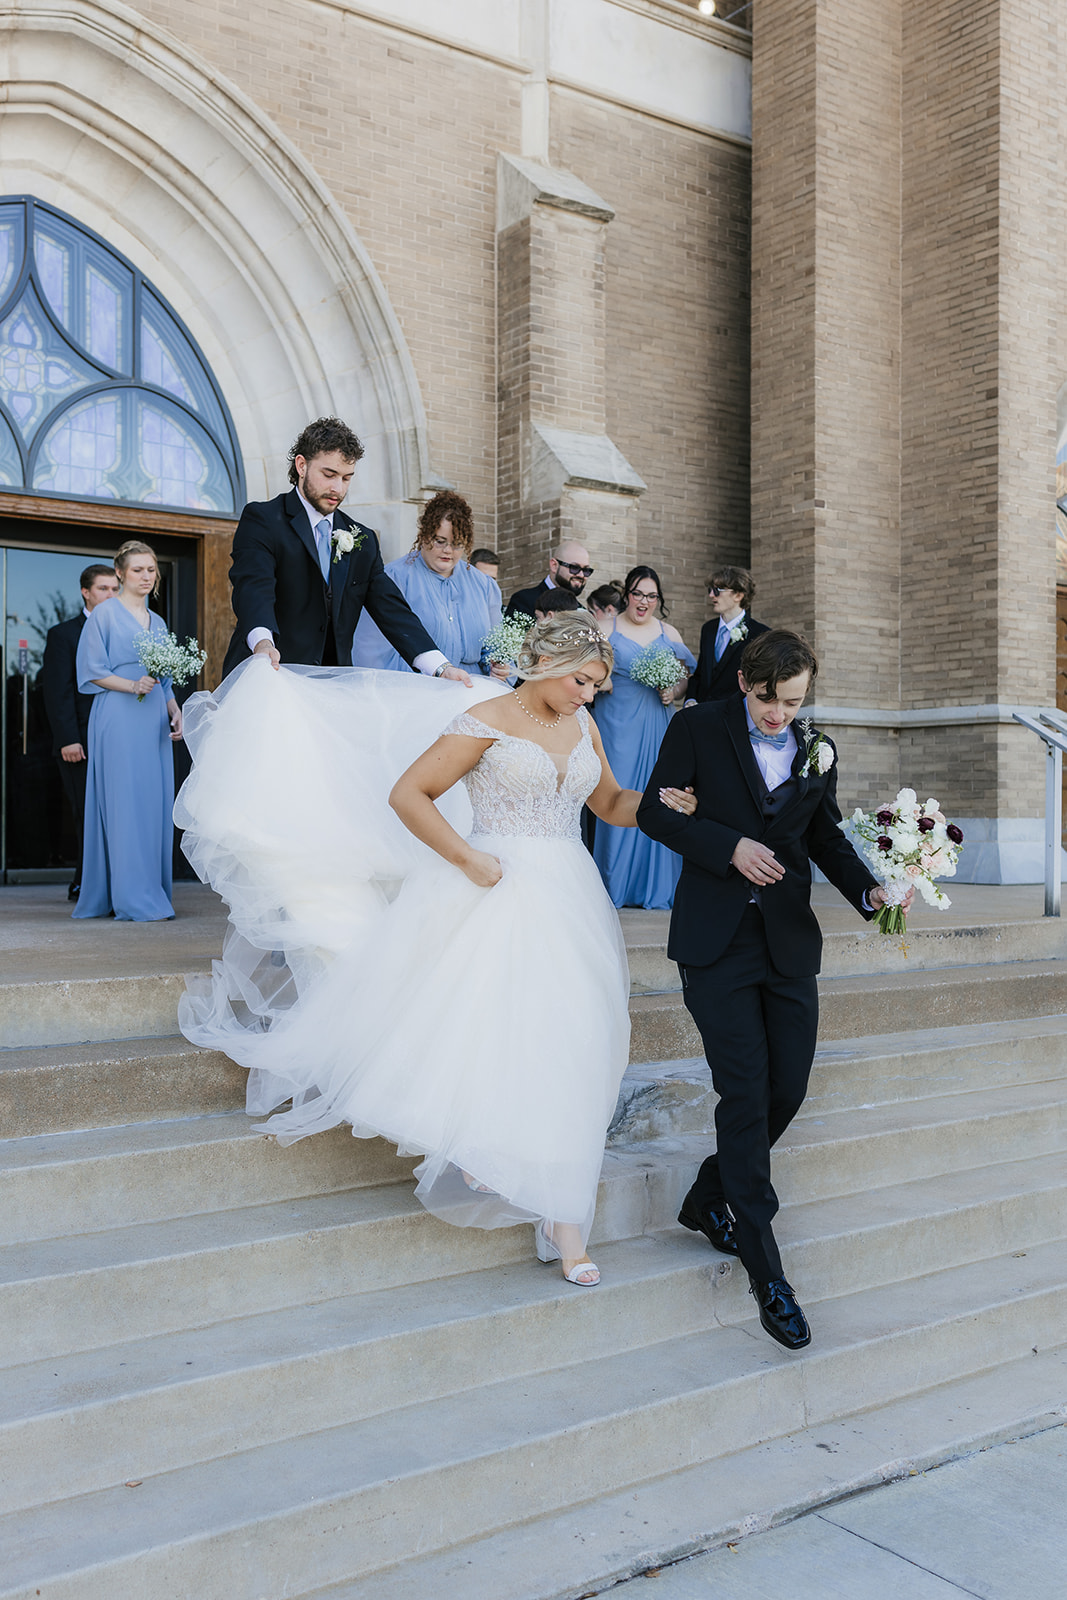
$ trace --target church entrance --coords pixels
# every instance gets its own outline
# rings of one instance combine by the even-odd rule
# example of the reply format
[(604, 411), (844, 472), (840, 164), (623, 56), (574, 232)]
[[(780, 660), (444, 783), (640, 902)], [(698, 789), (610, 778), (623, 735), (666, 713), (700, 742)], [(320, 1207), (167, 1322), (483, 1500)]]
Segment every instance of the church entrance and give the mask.
[[(198, 541), (129, 526), (85, 528), (56, 521), (28, 523), (16, 517), (0, 518), (0, 595), (4, 619), (2, 642), (2, 697), (0, 701), (0, 883), (69, 881), (77, 864), (74, 823), (65, 799), (39, 681), (47, 629), (81, 611), (80, 576), (94, 562), (110, 564), (118, 546), (129, 537), (143, 537), (158, 552), (162, 579), (160, 595), (151, 605), (181, 639), (198, 632)], [(176, 747), (176, 779), (180, 783), (188, 768), (188, 756), (181, 745)], [(182, 700), (196, 685), (191, 685), (177, 695)]]

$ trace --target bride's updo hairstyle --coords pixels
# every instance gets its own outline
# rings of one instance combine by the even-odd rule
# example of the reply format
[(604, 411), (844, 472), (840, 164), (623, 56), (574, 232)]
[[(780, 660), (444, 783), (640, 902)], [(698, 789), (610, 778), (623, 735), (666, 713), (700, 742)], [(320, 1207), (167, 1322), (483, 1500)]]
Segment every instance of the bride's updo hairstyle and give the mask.
[[(612, 646), (599, 629), (593, 617), (583, 609), (549, 614), (527, 632), (516, 665), (517, 675), (526, 682), (566, 676), (595, 661), (604, 665), (607, 671), (604, 687), (609, 687), (613, 660)], [(546, 656), (547, 664), (538, 664)]]

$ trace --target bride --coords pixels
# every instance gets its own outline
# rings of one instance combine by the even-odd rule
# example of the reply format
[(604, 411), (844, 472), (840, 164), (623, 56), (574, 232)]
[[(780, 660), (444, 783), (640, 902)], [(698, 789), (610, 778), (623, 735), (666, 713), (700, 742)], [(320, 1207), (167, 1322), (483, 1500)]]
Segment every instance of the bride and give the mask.
[[(559, 1260), (568, 1282), (591, 1287), (600, 1276), (587, 1254), (606, 1131), (629, 1056), (628, 969), (618, 918), (579, 834), (581, 806), (612, 826), (634, 826), (640, 793), (619, 788), (587, 708), (612, 670), (612, 648), (585, 612), (550, 616), (526, 635), (514, 693), (488, 681), (472, 690), (381, 672), (281, 669), (248, 662), (215, 693), (188, 702), (184, 728), (196, 764), (175, 808), (187, 855), (230, 904), (231, 930), (211, 981), (192, 982), (178, 1013), (183, 1033), (250, 1068), (247, 1109), (256, 1116), (293, 1101), (262, 1126), (283, 1144), (345, 1122), (358, 1137), (384, 1136), (405, 1153), (419, 1153), (417, 1196), (430, 1211), (453, 1224), (490, 1228), (532, 1221), (541, 1260)], [(547, 1034), (525, 1025), (529, 1005), (549, 996), (557, 1016)], [(692, 813), (693, 794), (670, 790), (662, 803)], [(397, 778), (384, 804), (391, 779), (435, 731), (440, 734)]]

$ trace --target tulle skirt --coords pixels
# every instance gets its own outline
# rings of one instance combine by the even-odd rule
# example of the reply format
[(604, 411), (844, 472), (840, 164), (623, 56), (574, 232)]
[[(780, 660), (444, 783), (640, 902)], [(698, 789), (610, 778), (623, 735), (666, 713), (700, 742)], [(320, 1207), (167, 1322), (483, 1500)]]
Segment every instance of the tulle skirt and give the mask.
[[(198, 696), (186, 718), (196, 767), (175, 808), (191, 861), (231, 904), (231, 932), (210, 981), (192, 982), (178, 1013), (184, 1034), (250, 1068), (247, 1109), (257, 1117), (293, 1101), (262, 1125), (283, 1144), (346, 1122), (358, 1137), (385, 1136), (403, 1152), (420, 1155), (417, 1195), (428, 1209), (454, 1224), (495, 1227), (544, 1218), (575, 1225), (585, 1240), (591, 1227), (605, 1137), (628, 1056), (628, 971), (618, 917), (582, 844), (560, 837), (480, 836), (471, 842), (499, 857), (505, 872), (495, 888), (486, 891), (406, 834), (385, 803), (393, 780), (457, 713), (498, 690), (486, 683), (472, 691), (402, 675), (345, 669), (274, 673), (256, 663), (240, 668), (214, 696)], [(470, 831), (466, 796), (454, 791), (440, 803), (454, 826)], [(489, 1193), (468, 1188), (463, 1172)]]

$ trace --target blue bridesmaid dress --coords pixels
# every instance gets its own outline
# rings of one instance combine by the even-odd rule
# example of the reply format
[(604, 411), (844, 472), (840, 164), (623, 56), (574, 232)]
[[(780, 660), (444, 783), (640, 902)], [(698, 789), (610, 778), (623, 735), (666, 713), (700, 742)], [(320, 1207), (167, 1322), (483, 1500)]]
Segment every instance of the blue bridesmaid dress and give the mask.
[[(616, 629), (610, 636), (615, 658), (611, 693), (597, 695), (593, 709), (609, 764), (621, 787), (645, 790), (671, 715), (656, 691), (629, 678), (632, 662), (650, 645), (661, 645), (673, 651), (692, 673), (697, 663), (684, 644), (666, 639), (662, 631), (646, 645), (640, 645)], [(680, 856), (649, 838), (637, 828), (617, 828), (596, 820), (593, 855), (614, 905), (670, 910), (681, 868)]]
[[(481, 644), (486, 635), (501, 619), (501, 595), (497, 582), (461, 559), (446, 579), (430, 569), (417, 550), (388, 563), (384, 570), (400, 590), (440, 651), (475, 678), (480, 675)], [(356, 626), (351, 663), (357, 667), (399, 671), (410, 671), (407, 663), (384, 637), (365, 609)]]
[[(100, 689), (94, 680), (114, 674), (136, 680), (145, 674), (133, 643), (144, 630), (117, 597), (94, 607), (82, 631), (77, 654), (78, 689), (95, 697), (89, 721), (84, 854), (80, 896), (72, 914), (74, 918), (101, 918), (113, 910), (116, 920), (153, 921), (174, 918), (171, 901), (173, 832), (174, 763), (167, 704), (172, 692), (170, 680), (162, 680), (140, 703), (134, 694)], [(164, 619), (150, 612), (150, 632), (166, 633)]]

